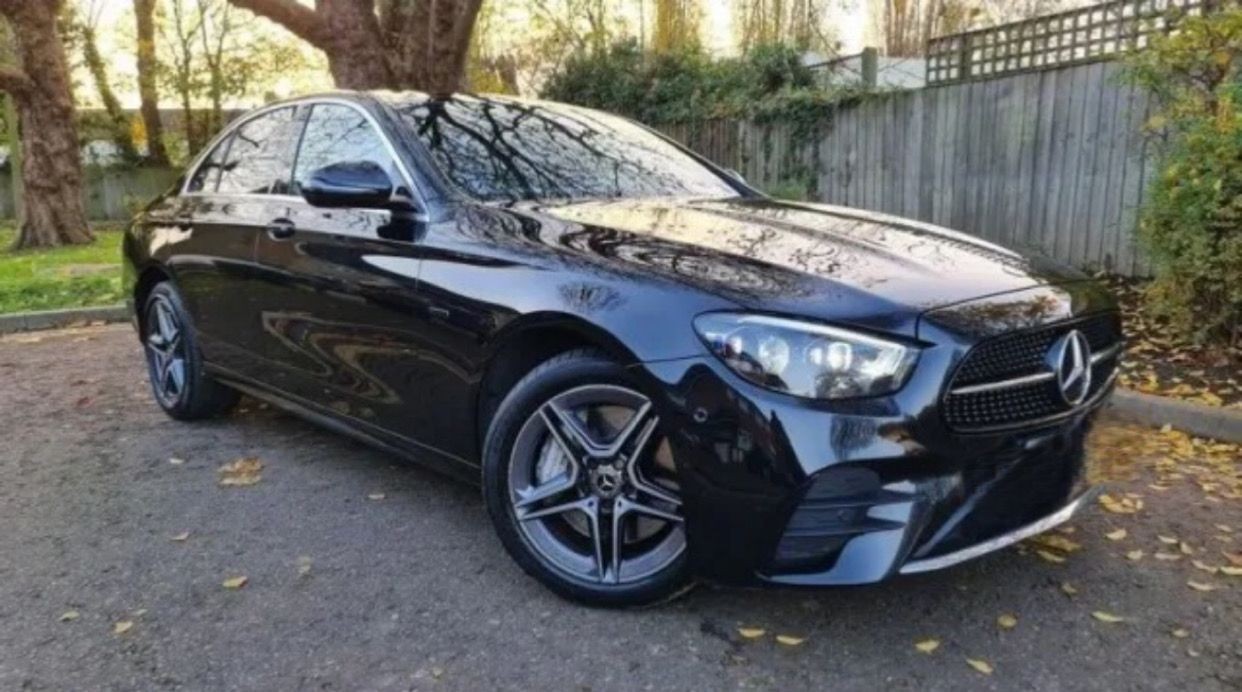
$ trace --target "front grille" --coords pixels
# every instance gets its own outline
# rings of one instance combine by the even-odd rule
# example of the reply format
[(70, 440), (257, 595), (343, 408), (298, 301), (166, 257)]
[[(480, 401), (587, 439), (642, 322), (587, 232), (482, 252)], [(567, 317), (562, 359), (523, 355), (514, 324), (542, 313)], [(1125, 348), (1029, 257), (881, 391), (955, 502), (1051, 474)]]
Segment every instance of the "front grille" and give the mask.
[(1115, 313), (1106, 313), (1087, 318), (994, 337), (979, 344), (968, 353), (952, 379), (943, 403), (943, 414), (948, 425), (954, 429), (966, 431), (1009, 427), (1050, 418), (1069, 412), (1072, 407), (1065, 403), (1046, 362), (1047, 355), (1056, 340), (1073, 329), (1079, 330), (1086, 338), (1093, 356), (1092, 382), (1087, 401), (1107, 385), (1116, 369), (1122, 337), (1119, 316)]

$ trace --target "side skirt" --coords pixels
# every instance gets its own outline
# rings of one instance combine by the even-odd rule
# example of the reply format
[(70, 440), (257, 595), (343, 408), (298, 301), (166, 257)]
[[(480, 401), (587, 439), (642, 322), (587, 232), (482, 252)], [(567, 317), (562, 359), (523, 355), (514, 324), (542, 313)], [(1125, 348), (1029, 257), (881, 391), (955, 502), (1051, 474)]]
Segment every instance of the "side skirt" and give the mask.
[(476, 486), (480, 484), (480, 470), (478, 466), (465, 460), (401, 437), (373, 426), (365, 426), (360, 422), (344, 420), (325, 407), (278, 392), (226, 369), (210, 364), (205, 364), (207, 371), (218, 380), (250, 396), (278, 407), (298, 417), (337, 433), (350, 437), (370, 446), (414, 462), (454, 478)]

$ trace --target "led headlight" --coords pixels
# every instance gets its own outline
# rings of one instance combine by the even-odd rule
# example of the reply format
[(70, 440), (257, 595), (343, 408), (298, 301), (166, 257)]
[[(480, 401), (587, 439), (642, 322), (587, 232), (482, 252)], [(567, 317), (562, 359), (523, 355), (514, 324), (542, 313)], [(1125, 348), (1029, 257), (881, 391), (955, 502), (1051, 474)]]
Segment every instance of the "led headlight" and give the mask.
[(917, 350), (901, 344), (840, 328), (776, 317), (730, 313), (708, 313), (695, 318), (694, 327), (711, 351), (742, 377), (767, 388), (806, 398), (833, 399), (878, 396), (894, 392), (903, 385), (917, 358)]

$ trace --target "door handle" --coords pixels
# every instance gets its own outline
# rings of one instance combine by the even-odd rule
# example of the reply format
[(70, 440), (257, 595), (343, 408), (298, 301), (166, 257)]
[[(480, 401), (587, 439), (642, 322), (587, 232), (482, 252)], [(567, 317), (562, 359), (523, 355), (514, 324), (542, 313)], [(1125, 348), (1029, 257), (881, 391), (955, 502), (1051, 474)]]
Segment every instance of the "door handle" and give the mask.
[(268, 235), (274, 239), (285, 239), (290, 237), (296, 232), (296, 226), (290, 219), (280, 218), (269, 222), (266, 228)]

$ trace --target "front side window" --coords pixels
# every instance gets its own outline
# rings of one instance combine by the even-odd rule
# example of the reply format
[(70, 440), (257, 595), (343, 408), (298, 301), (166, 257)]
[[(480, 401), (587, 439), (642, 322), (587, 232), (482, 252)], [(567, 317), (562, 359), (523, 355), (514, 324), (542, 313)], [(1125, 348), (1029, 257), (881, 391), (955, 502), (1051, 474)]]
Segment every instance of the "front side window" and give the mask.
[(302, 185), (319, 169), (329, 165), (343, 163), (372, 162), (386, 170), (394, 181), (398, 180), (393, 160), (383, 140), (363, 115), (353, 108), (338, 104), (315, 104), (312, 109), (302, 139), (296, 162), (294, 174), (294, 194), (299, 194)]
[(291, 155), (295, 108), (286, 107), (263, 114), (241, 125), (231, 137), (231, 143), (224, 158), (218, 189), (221, 194), (282, 194), (287, 192), (289, 173), (292, 166)]
[(483, 201), (503, 201), (661, 197), (732, 197), (738, 194), (721, 176), (662, 138), (624, 119), (580, 108), (461, 96), (444, 101), (430, 101), (397, 106), (404, 122), (423, 142), (440, 172), (466, 194)]
[(231, 135), (221, 140), (203, 160), (186, 187), (186, 192), (192, 193), (201, 192), (214, 192), (217, 186), (224, 158), (231, 139)]

